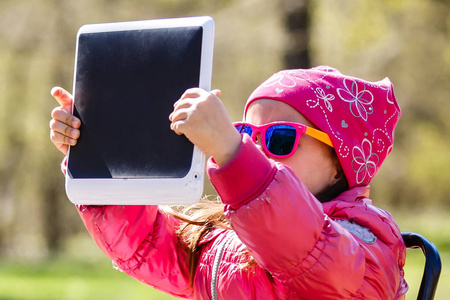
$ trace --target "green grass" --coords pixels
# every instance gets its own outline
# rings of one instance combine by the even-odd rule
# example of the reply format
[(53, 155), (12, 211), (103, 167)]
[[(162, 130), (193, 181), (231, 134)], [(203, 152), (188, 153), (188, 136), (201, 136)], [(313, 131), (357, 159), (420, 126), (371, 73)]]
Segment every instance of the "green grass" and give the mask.
[(38, 300), (68, 300), (72, 299), (76, 300), (103, 299), (113, 300), (136, 299), (150, 299), (154, 300), (177, 299), (158, 291), (135, 280), (120, 272), (113, 269), (111, 263), (106, 258), (100, 261), (88, 263), (74, 260), (67, 260), (61, 259), (53, 262), (41, 263), (34, 265), (12, 264), (2, 261), (0, 268), (0, 299), (3, 300), (9, 299)]
[[(85, 262), (71, 259), (71, 260), (60, 259), (56, 261), (32, 265), (12, 264), (4, 261), (0, 262), (0, 300), (12, 299), (35, 300), (35, 299), (56, 300), (75, 299), (79, 300), (100, 299), (120, 300), (127, 299), (150, 299), (155, 300), (176, 299), (143, 284), (112, 268), (111, 264), (106, 258), (95, 262)], [(424, 258), (421, 250), (408, 250), (407, 263), (405, 270), (410, 290), (407, 295), (406, 299), (416, 299), (423, 270)], [(435, 299), (450, 299), (450, 274), (444, 269), (441, 275), (440, 282)], [(440, 253), (444, 266), (450, 261), (450, 252)]]
[[(408, 250), (407, 255), (407, 261), (405, 269), (406, 279), (410, 287), (410, 289), (407, 294), (406, 297), (407, 300), (413, 300), (417, 298), (418, 292), (420, 285), (422, 277), (424, 265), (424, 256), (421, 250), (417, 249), (412, 250)], [(450, 299), (450, 273), (445, 269), (445, 265), (449, 265), (447, 264), (450, 263), (450, 252), (440, 253), (443, 266), (438, 286), (435, 297), (436, 300), (443, 300)]]
[[(136, 300), (145, 299), (157, 300), (176, 299), (176, 298), (160, 292), (135, 280), (120, 272), (113, 269), (107, 258), (94, 262), (85, 262), (71, 259), (71, 260), (60, 259), (56, 261), (32, 265), (12, 264), (4, 261), (0, 262), (0, 300), (23, 300), (54, 300), (74, 299), (78, 300), (103, 299), (116, 300), (132, 299)], [(407, 282), (411, 286), (406, 299), (416, 299), (423, 270), (424, 258), (421, 250), (408, 250), (407, 264), (405, 269)], [(450, 299), (450, 274), (443, 270), (435, 299)], [(450, 261), (450, 253), (441, 253), (443, 264)]]
[[(111, 262), (97, 249), (95, 245), (86, 234), (76, 239), (67, 245), (67, 254), (51, 261), (35, 263), (19, 263), (0, 260), (0, 300), (68, 300), (72, 299), (81, 300), (99, 299), (118, 300), (130, 299), (137, 300), (144, 299), (159, 300), (176, 299), (141, 283), (112, 268)], [(450, 299), (450, 273), (445, 268), (450, 262), (450, 214), (441, 210), (433, 212), (421, 212), (405, 214), (394, 213), (402, 231), (413, 231), (421, 234), (437, 245), (440, 252), (443, 268), (435, 299), (440, 300)], [(411, 290), (407, 293), (406, 300), (416, 299), (424, 267), (424, 257), (420, 249), (408, 250), (407, 260), (405, 269), (406, 278)]]

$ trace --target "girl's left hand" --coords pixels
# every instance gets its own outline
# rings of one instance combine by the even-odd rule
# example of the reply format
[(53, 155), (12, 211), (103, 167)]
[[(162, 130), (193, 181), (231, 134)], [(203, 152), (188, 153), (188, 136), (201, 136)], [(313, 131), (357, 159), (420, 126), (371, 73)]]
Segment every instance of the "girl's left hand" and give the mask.
[(68, 92), (62, 88), (58, 87), (54, 87), (51, 91), (51, 95), (56, 99), (60, 106), (52, 110), (52, 118), (50, 122), (50, 138), (53, 143), (63, 154), (67, 155), (69, 147), (75, 145), (80, 135), (80, 131), (81, 121), (71, 113), (73, 100), (73, 96)]
[(219, 166), (222, 166), (232, 158), (240, 146), (241, 140), (241, 136), (234, 127), (224, 106), (220, 98), (221, 93), (218, 89), (210, 92), (199, 88), (193, 88), (187, 90), (182, 96), (174, 105), (174, 111), (170, 114), (169, 119), (171, 122), (171, 129), (179, 135), (183, 134), (194, 144), (206, 154), (211, 155)]

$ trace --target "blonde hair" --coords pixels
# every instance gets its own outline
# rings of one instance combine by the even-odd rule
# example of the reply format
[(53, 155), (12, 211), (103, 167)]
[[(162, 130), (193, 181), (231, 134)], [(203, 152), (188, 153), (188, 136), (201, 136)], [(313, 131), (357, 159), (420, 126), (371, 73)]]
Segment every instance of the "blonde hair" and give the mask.
[(181, 245), (186, 246), (189, 253), (189, 268), (190, 284), (192, 286), (196, 268), (199, 258), (198, 253), (198, 245), (204, 235), (216, 228), (222, 228), (228, 230), (232, 230), (224, 214), (224, 206), (218, 196), (206, 196), (197, 203), (190, 206), (172, 206), (170, 207), (166, 206), (161, 208), (167, 213), (183, 222), (177, 231), (178, 239)]

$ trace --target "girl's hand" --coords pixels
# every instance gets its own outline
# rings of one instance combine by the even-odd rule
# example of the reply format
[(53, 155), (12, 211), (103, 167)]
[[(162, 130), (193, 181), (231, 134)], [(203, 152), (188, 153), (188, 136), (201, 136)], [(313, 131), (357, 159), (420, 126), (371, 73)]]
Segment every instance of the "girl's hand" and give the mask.
[(199, 88), (193, 88), (187, 90), (182, 96), (174, 105), (174, 111), (170, 114), (169, 119), (171, 122), (171, 129), (180, 135), (183, 134), (194, 144), (206, 154), (213, 156), (217, 164), (221, 167), (232, 158), (240, 146), (241, 140), (241, 136), (234, 127), (223, 104), (219, 98), (222, 93), (218, 90), (214, 90), (210, 92)]
[(51, 94), (61, 106), (54, 108), (52, 114), (52, 119), (50, 122), (50, 138), (56, 148), (66, 155), (70, 146), (75, 145), (80, 135), (79, 129), (82, 122), (71, 113), (72, 108), (73, 98), (71, 94), (65, 90), (59, 87), (55, 87), (51, 90)]

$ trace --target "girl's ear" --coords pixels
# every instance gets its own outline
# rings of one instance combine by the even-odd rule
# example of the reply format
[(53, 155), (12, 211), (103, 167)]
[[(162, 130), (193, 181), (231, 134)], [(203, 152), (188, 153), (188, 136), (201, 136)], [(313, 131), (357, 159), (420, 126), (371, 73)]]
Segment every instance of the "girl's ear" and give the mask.
[(346, 178), (337, 156), (337, 155), (333, 148), (330, 147), (330, 151), (331, 159), (333, 160), (335, 169), (334, 178), (329, 178), (332, 183), (328, 188), (316, 195), (315, 195), (318, 200), (322, 203), (330, 201), (337, 197), (341, 193), (349, 189), (348, 184), (347, 178)]
[(335, 174), (334, 179), (336, 179), (336, 182), (342, 178), (343, 177), (345, 177), (345, 175), (342, 167), (340, 163), (334, 148), (329, 147), (330, 151), (331, 158), (333, 161), (335, 168)]

